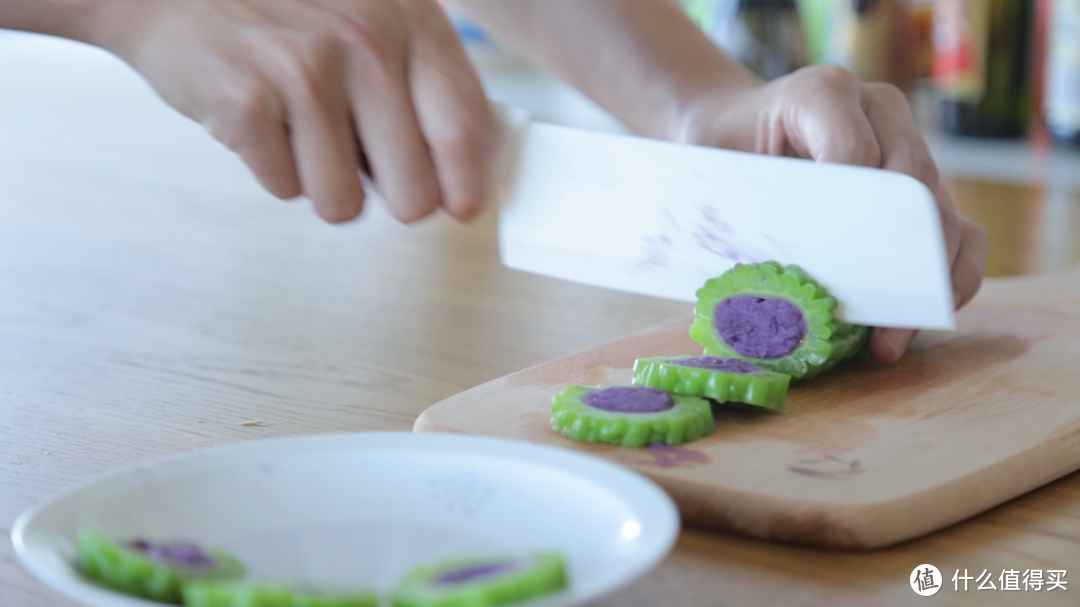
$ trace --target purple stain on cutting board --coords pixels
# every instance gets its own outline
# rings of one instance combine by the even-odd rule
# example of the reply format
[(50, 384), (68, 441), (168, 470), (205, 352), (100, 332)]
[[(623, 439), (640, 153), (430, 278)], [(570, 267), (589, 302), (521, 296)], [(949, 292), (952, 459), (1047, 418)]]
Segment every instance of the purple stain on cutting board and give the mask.
[(635, 465), (654, 466), (664, 469), (696, 467), (710, 463), (711, 459), (706, 455), (697, 451), (671, 446), (661, 443), (654, 443), (647, 448), (633, 451), (630, 457), (622, 458), (625, 463)]

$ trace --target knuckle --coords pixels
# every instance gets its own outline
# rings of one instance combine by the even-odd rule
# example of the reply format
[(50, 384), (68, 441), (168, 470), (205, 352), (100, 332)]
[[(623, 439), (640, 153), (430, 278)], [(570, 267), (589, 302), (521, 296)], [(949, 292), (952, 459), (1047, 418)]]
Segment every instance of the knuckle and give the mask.
[(849, 162), (864, 166), (881, 167), (881, 152), (876, 140), (862, 133), (852, 132), (839, 140), (836, 145), (839, 153), (845, 162)]
[(485, 154), (493, 142), (492, 134), (486, 126), (479, 121), (462, 121), (444, 125), (429, 136), (429, 144), (440, 153), (467, 161), (476, 161)]
[(253, 82), (234, 81), (217, 88), (217, 97), (212, 118), (205, 123), (210, 134), (231, 150), (239, 153), (260, 123), (268, 121), (272, 114), (270, 101), (264, 89)]
[(377, 57), (382, 57), (386, 55), (390, 44), (387, 28), (381, 26), (380, 20), (364, 15), (360, 15), (353, 18), (344, 20), (336, 26), (336, 36), (348, 49)]
[(843, 67), (829, 64), (831, 65), (823, 65), (806, 68), (806, 77), (810, 78), (818, 83), (823, 87), (847, 90), (855, 87), (861, 83), (858, 77), (851, 71)]
[(907, 96), (900, 88), (891, 83), (879, 82), (866, 84), (866, 89), (869, 94), (882, 101), (890, 107), (897, 108), (903, 108), (910, 114), (911, 110)]
[(368, 79), (376, 79), (376, 85), (381, 80), (388, 80), (392, 71), (391, 67), (398, 49), (400, 37), (393, 22), (385, 18), (381, 19), (364, 15), (360, 15), (344, 20), (336, 26), (335, 37), (348, 56)]
[(316, 38), (296, 36), (279, 36), (274, 39), (270, 47), (275, 59), (275, 66), (289, 83), (290, 87), (300, 93), (308, 94), (318, 89), (328, 75), (328, 54), (325, 49), (325, 44)]
[(905, 147), (896, 151), (894, 160), (898, 166), (906, 167), (904, 172), (926, 185), (932, 190), (938, 185), (940, 178), (939, 170), (929, 153), (924, 150), (917, 150), (910, 147)]
[(268, 96), (262, 87), (252, 84), (246, 84), (233, 87), (226, 93), (228, 97), (227, 102), (234, 118), (237, 123), (246, 126), (265, 121), (271, 114)]

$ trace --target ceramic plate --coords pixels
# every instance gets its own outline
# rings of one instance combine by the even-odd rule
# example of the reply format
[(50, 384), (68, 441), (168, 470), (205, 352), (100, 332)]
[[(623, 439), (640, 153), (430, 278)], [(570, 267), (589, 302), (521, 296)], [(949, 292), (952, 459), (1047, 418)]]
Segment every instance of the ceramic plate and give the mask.
[(90, 605), (114, 607), (153, 604), (105, 590), (83, 579), (72, 566), (74, 538), (80, 529), (89, 525), (117, 538), (189, 539), (236, 554), (247, 566), (252, 578), (374, 588), (384, 595), (412, 566), (458, 555), (558, 551), (568, 558), (570, 585), (566, 591), (529, 605), (549, 607), (576, 605), (608, 593), (652, 568), (670, 550), (679, 530), (678, 514), (669, 496), (646, 478), (598, 459), (568, 451), (504, 440), (458, 435), (394, 433), (357, 433), (284, 438), (220, 447), (142, 465), (76, 488), (22, 515), (11, 533), (16, 552), (27, 568), (50, 586)]

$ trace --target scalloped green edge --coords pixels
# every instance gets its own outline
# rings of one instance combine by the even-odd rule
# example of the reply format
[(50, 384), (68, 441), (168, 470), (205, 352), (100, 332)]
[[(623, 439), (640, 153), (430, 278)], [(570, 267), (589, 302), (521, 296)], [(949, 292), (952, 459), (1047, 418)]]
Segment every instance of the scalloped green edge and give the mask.
[(668, 362), (698, 357), (689, 355), (642, 358), (635, 361), (633, 372), (633, 385), (653, 387), (676, 394), (710, 398), (722, 402), (738, 402), (776, 410), (784, 410), (789, 383), (792, 378), (788, 375), (768, 370), (760, 370), (754, 373), (740, 373), (672, 364)]
[(553, 398), (551, 422), (553, 429), (571, 440), (594, 443), (600, 442), (630, 447), (642, 447), (657, 443), (662, 443), (672, 446), (692, 441), (713, 433), (715, 429), (710, 403), (700, 397), (672, 394), (675, 405), (672, 409), (653, 413), (621, 413), (602, 410), (585, 404), (582, 399), (591, 392), (611, 385), (585, 386), (570, 384)]
[(221, 566), (211, 572), (191, 570), (169, 565), (149, 558), (135, 550), (126, 548), (95, 529), (83, 529), (76, 539), (76, 568), (86, 576), (118, 592), (163, 603), (181, 604), (182, 598), (181, 586), (187, 580), (205, 577), (218, 579), (244, 576), (245, 571), (243, 566), (235, 557), (219, 551), (207, 551)]
[(460, 568), (506, 560), (513, 557), (501, 557), (495, 558), (473, 557), (459, 558), (422, 566), (413, 570), (395, 588), (392, 597), (393, 607), (491, 607), (513, 603), (557, 592), (567, 587), (568, 583), (565, 560), (559, 553), (539, 553), (522, 557), (532, 561), (527, 567), (502, 573), (478, 580), (443, 586), (432, 586), (431, 581), (440, 576)]
[[(821, 286), (796, 265), (782, 266), (772, 260), (759, 264), (744, 264), (733, 268), (721, 276), (710, 280), (698, 291), (694, 322), (689, 331), (691, 338), (703, 346), (706, 354), (719, 357), (733, 357), (747, 360), (776, 372), (790, 375), (794, 380), (810, 379), (857, 353), (864, 345), (869, 335), (869, 327), (845, 323), (835, 318), (833, 314), (838, 302)], [(754, 295), (760, 297), (785, 299), (800, 309), (807, 323), (807, 332), (802, 341), (791, 353), (781, 357), (769, 359), (744, 356), (733, 349), (725, 342), (715, 327), (715, 309), (724, 299), (740, 295)]]
[(362, 590), (318, 593), (299, 591), (290, 585), (272, 582), (257, 582), (205, 580), (183, 582), (182, 590), (185, 607), (378, 607), (379, 602), (375, 593), (369, 590)]

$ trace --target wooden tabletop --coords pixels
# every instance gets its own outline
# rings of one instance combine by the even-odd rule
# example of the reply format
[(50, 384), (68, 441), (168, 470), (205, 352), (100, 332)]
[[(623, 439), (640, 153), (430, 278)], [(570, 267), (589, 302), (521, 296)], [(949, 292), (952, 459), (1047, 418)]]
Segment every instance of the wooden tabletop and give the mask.
[[(102, 54), (49, 43), (8, 45), (0, 37), (0, 389), (0, 529), (6, 536), (18, 513), (80, 482), (146, 460), (238, 441), (324, 432), (408, 430), (422, 409), (466, 388), (686, 313), (685, 305), (596, 289), (507, 270), (498, 264), (493, 213), (467, 228), (440, 217), (411, 228), (396, 224), (374, 207), (361, 222), (336, 228), (320, 223), (303, 202), (281, 204), (259, 191), (238, 162), (194, 126), (166, 110), (124, 67)], [(1065, 592), (952, 591), (951, 575), (956, 569), (997, 574), (1007, 569), (1064, 569), (1080, 581), (1080, 475), (1075, 474), (968, 521), (895, 548), (867, 553), (824, 552), (687, 529), (659, 568), (596, 605), (636, 607), (710, 605), (905, 605), (923, 601), (907, 585), (913, 567), (929, 562), (944, 572), (948, 585), (931, 601), (954, 605), (1075, 605), (1080, 586)], [(994, 245), (991, 273), (1005, 274), (1063, 266), (1079, 260), (1080, 199), (1072, 192), (1052, 198), (1043, 187), (952, 180), (959, 205), (990, 226)], [(0, 543), (0, 606), (59, 607), (74, 605), (27, 574), (6, 541)]]

